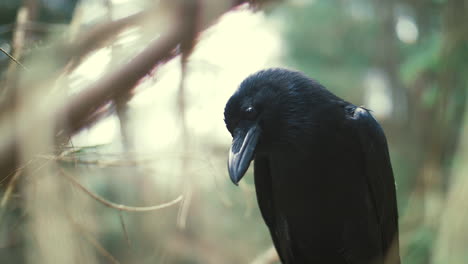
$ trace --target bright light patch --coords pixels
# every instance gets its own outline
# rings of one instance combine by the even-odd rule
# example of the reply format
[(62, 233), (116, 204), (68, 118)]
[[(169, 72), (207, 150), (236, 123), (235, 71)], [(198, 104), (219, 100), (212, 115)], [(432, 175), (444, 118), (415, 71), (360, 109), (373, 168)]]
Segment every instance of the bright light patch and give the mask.
[(119, 130), (119, 119), (115, 116), (110, 116), (102, 120), (101, 120), (93, 126), (88, 129), (82, 131), (73, 137), (73, 144), (79, 146), (90, 146), (94, 145), (107, 144), (113, 142)]
[(129, 45), (130, 44), (135, 43), (140, 37), (140, 30), (137, 28), (131, 28), (121, 33), (118, 38), (114, 45), (120, 45), (128, 47)]
[[(185, 82), (186, 114), (187, 125), (192, 142), (216, 144), (225, 144), (231, 140), (230, 136), (225, 127), (223, 119), (224, 107), (228, 99), (244, 78), (261, 69), (279, 65), (279, 60), (283, 47), (277, 27), (260, 12), (253, 13), (249, 10), (241, 10), (224, 15), (218, 23), (202, 34), (188, 62), (188, 71)], [(129, 116), (132, 139), (135, 149), (142, 153), (170, 152), (181, 152), (179, 144), (182, 133), (177, 97), (181, 75), (180, 68), (180, 59), (175, 59), (156, 69), (154, 77), (148, 76), (137, 86), (135, 95), (129, 103)], [(75, 71), (86, 79), (94, 79), (102, 74), (110, 60), (110, 49), (103, 49), (92, 56)], [(119, 133), (118, 120), (112, 125), (96, 125), (92, 130), (81, 133), (83, 139), (86, 135), (92, 143), (88, 144), (105, 143)], [(130, 31), (122, 36), (125, 43), (132, 43), (140, 32)]]
[(364, 80), (365, 90), (366, 88), (365, 97), (365, 107), (371, 109), (376, 117), (385, 118), (392, 113), (393, 107), (391, 97), (391, 93), (388, 81), (385, 75), (381, 72), (377, 70), (371, 70), (366, 75)]
[(414, 21), (410, 18), (406, 16), (401, 16), (397, 18), (396, 31), (398, 37), (401, 41), (405, 43), (410, 44), (415, 43), (418, 38), (418, 29)]
[[(276, 25), (272, 24), (261, 12), (253, 13), (248, 10), (240, 10), (224, 15), (219, 22), (202, 35), (193, 53), (189, 58), (186, 80), (186, 115), (187, 125), (192, 136), (198, 140), (205, 139), (213, 144), (229, 142), (231, 138), (225, 127), (223, 119), (224, 105), (243, 79), (249, 75), (261, 69), (279, 65), (278, 61), (281, 54), (282, 44)], [(180, 135), (181, 128), (177, 111), (177, 95), (180, 79), (180, 60), (173, 60), (157, 70), (154, 87), (144, 87), (140, 84), (138, 91), (130, 102), (134, 115), (136, 139), (138, 148), (148, 150), (161, 148)]]
[(260, 12), (254, 13), (249, 10), (240, 10), (240, 11), (228, 13), (221, 18), (218, 24), (205, 34), (191, 57), (191, 63), (190, 74), (187, 81), (189, 96), (192, 100), (193, 106), (189, 108), (187, 114), (191, 131), (203, 137), (207, 135), (212, 141), (224, 142), (230, 139), (230, 135), (226, 131), (223, 120), (224, 107), (227, 101), (239, 84), (249, 75), (259, 70), (278, 65), (279, 59), (282, 54), (283, 47), (277, 27)]
[(110, 61), (111, 58), (110, 55), (111, 50), (108, 48), (100, 49), (93, 53), (82, 63), (75, 69), (74, 74), (83, 77), (87, 79), (96, 79), (102, 75), (106, 69), (106, 67)]

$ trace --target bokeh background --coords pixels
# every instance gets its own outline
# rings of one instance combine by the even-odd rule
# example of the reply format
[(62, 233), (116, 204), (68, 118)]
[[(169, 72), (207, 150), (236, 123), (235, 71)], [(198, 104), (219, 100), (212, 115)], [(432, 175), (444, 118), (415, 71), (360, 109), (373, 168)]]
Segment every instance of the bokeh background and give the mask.
[[(255, 71), (270, 67), (285, 67), (303, 71), (342, 98), (371, 109), (386, 131), (397, 185), (400, 220), (401, 257), (405, 264), (446, 263), (468, 263), (468, 138), (466, 116), (468, 73), (468, 0), (300, 0), (266, 1), (188, 0), (167, 1), (143, 0), (0, 0), (0, 263), (257, 263), (276, 263), (269, 235), (258, 211), (251, 170), (237, 188), (230, 181), (225, 167), (231, 138), (223, 123), (224, 105), (241, 81)], [(165, 56), (148, 56), (159, 51)]]

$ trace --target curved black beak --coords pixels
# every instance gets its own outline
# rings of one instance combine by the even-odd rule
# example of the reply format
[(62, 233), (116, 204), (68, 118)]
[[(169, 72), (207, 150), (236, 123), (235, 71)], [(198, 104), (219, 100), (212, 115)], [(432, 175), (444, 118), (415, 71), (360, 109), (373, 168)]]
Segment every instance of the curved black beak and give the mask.
[(233, 183), (237, 185), (244, 175), (248, 168), (252, 159), (253, 159), (256, 147), (260, 133), (260, 129), (257, 123), (254, 123), (247, 127), (237, 129), (234, 134), (233, 139), (232, 145), (230, 149), (229, 157), (228, 162), (228, 169), (230, 177)]

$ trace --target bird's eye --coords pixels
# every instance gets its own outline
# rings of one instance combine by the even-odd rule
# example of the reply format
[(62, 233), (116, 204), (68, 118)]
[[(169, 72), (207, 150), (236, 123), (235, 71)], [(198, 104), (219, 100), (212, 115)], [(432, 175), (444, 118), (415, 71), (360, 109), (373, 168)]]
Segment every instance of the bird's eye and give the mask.
[(245, 119), (250, 120), (255, 120), (257, 116), (257, 112), (253, 107), (249, 107), (244, 111), (244, 115)]

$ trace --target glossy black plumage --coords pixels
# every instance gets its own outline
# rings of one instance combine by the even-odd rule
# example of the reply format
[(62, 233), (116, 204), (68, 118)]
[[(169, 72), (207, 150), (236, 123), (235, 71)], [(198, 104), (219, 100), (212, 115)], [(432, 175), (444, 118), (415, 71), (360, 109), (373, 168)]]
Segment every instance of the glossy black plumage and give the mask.
[(283, 263), (325, 263), (332, 264), (377, 263), (399, 263), (398, 240), (398, 222), (395, 187), (385, 136), (380, 126), (366, 109), (355, 106), (337, 97), (315, 81), (298, 72), (281, 69), (269, 69), (254, 74), (248, 77), (229, 100), (225, 109), (225, 122), (233, 138), (228, 164), (230, 177), (235, 184), (242, 178), (250, 163), (254, 159), (254, 176), (258, 203), (264, 220), (268, 227), (274, 244)]

